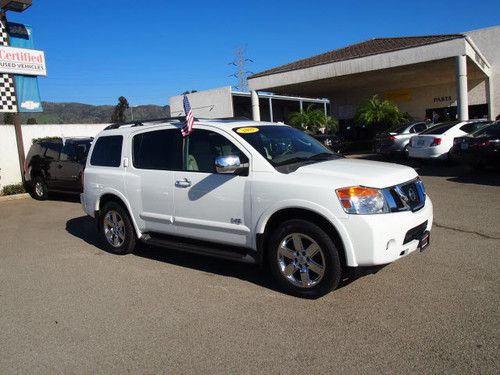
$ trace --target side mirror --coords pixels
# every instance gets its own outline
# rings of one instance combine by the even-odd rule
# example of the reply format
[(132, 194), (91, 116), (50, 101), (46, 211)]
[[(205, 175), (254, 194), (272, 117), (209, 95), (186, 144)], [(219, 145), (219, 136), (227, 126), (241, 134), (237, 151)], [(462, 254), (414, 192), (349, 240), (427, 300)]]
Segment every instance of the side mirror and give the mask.
[(233, 155), (226, 156), (220, 156), (215, 158), (215, 169), (217, 173), (224, 174), (236, 174), (240, 172), (245, 168), (249, 168), (247, 164), (241, 164), (239, 156)]

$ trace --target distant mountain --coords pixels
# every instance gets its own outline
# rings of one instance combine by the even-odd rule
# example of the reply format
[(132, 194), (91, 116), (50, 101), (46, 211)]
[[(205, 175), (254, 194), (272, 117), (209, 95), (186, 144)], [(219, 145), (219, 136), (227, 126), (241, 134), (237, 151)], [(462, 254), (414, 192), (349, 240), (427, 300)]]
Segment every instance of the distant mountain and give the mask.
[[(114, 107), (113, 105), (93, 105), (78, 103), (65, 103), (43, 102), (44, 112), (40, 113), (26, 113), (22, 114), (23, 124), (26, 124), (28, 118), (35, 118), (38, 124), (66, 124), (77, 123), (81, 124), (90, 123), (109, 123)], [(142, 105), (128, 109), (126, 113), (128, 122), (132, 120), (132, 112), (134, 120), (168, 117), (170, 116), (170, 108), (168, 105), (164, 106), (152, 105)], [(0, 120), (3, 124), (3, 116), (0, 116)]]

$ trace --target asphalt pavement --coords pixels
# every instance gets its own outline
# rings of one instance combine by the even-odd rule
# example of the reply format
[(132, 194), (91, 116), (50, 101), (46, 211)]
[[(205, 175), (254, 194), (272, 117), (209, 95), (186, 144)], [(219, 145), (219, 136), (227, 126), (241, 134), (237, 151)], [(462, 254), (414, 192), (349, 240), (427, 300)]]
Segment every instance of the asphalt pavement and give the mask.
[(318, 300), (304, 300), (287, 295), (276, 289), (270, 277), (253, 266), (144, 246), (135, 255), (117, 256), (107, 253), (98, 239), (92, 221), (84, 215), (77, 201), (60, 197), (43, 202), (26, 199), (0, 203), (0, 374), (34, 373), (42, 374), (105, 373), (338, 373), (347, 372), (422, 373), (500, 373), (500, 173), (496, 171), (469, 171), (456, 167), (425, 165), (419, 170), (436, 209), (430, 250), (409, 256), (370, 274), (348, 282), (334, 292)]

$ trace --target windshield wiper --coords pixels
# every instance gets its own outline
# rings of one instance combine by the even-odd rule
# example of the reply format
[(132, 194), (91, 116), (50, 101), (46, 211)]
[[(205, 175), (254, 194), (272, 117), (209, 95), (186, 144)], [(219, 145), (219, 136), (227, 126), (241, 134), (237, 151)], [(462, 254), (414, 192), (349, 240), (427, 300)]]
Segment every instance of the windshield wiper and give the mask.
[(309, 157), (295, 157), (283, 161), (281, 162), (275, 163), (276, 166), (281, 166), (283, 165), (295, 163), (309, 160)]

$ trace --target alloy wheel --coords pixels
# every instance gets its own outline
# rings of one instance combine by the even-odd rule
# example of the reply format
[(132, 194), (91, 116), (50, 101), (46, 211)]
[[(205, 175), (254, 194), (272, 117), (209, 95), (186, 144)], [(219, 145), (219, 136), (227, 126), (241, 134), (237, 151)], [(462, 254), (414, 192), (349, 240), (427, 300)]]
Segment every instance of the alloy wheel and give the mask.
[(277, 253), (277, 260), (280, 272), (291, 284), (303, 288), (311, 288), (317, 285), (323, 278), (325, 274), (325, 256), (323, 251), (316, 241), (310, 237), (301, 233), (293, 233), (286, 236), (280, 243)]
[(109, 210), (106, 214), (103, 221), (104, 231), (105, 237), (110, 245), (116, 248), (122, 246), (125, 241), (125, 224), (122, 218), (119, 213), (113, 210)]

